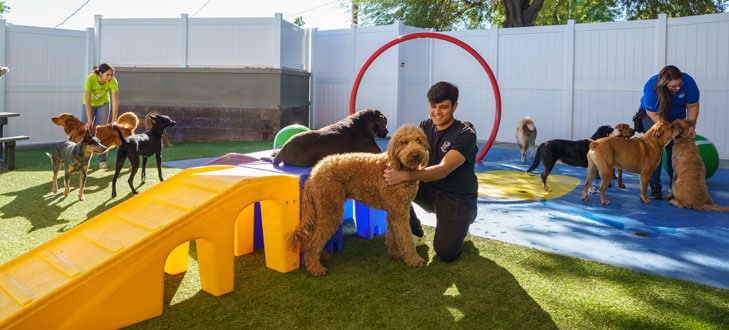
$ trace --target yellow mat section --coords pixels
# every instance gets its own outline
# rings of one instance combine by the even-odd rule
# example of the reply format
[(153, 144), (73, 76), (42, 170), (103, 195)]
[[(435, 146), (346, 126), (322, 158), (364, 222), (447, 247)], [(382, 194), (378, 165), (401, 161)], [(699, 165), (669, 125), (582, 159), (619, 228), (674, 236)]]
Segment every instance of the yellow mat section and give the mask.
[(540, 175), (532, 174), (520, 171), (494, 170), (495, 171), (476, 172), (479, 185), (478, 194), (483, 197), (522, 200), (545, 200), (558, 198), (567, 194), (576, 188), (580, 184), (580, 180), (574, 177), (552, 174), (550, 174), (547, 181), (552, 191), (547, 193), (542, 187)]

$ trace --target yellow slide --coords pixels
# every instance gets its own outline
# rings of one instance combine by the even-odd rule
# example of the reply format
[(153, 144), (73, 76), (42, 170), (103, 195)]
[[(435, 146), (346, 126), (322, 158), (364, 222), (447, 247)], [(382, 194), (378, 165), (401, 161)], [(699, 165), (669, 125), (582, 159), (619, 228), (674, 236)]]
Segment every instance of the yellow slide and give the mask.
[(254, 169), (229, 166), (207, 166), (185, 170), (150, 188), (5, 264), (0, 267), (0, 329), (120, 328), (161, 314), (163, 309), (164, 272), (172, 274), (187, 271), (188, 241), (196, 240), (201, 289), (217, 297), (234, 289), (234, 256), (253, 252), (253, 204), (261, 201), (266, 266), (281, 273), (299, 269), (299, 252), (287, 250), (285, 235), (294, 230), (299, 221), (299, 177)]

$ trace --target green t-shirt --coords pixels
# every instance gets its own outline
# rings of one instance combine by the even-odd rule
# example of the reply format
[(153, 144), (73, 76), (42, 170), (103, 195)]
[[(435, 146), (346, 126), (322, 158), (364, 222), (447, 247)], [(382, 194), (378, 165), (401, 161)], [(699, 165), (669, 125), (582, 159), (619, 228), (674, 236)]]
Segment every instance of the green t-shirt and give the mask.
[[(86, 79), (84, 86), (84, 91), (91, 91), (91, 106), (95, 107), (103, 105), (109, 102), (109, 91), (118, 91), (118, 83), (116, 78), (114, 76), (107, 84), (99, 84), (96, 73), (91, 73)], [(85, 96), (82, 100), (82, 104), (86, 105)]]

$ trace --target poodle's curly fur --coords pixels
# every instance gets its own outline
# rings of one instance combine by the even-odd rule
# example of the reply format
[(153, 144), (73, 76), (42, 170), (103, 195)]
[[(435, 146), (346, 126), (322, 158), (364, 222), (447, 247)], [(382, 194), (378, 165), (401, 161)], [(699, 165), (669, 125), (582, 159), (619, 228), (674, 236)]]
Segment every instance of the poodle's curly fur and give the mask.
[(324, 158), (313, 168), (303, 190), (301, 222), (288, 239), (289, 247), (293, 250), (300, 249), (305, 251), (304, 259), (307, 271), (312, 275), (319, 276), (325, 275), (327, 270), (321, 263), (322, 249), (341, 223), (344, 201), (348, 198), (357, 200), (371, 207), (387, 211), (386, 243), (389, 255), (394, 258), (401, 258), (411, 267), (422, 267), (425, 261), (417, 254), (409, 225), (409, 209), (418, 189), (418, 181), (413, 181), (391, 186), (387, 185), (383, 177), (384, 170), (388, 166), (394, 169), (415, 170), (427, 165), (429, 156), (427, 139), (422, 129), (413, 125), (404, 125), (398, 129), (390, 141), (386, 152), (377, 154), (369, 153), (351, 153), (331, 155)]

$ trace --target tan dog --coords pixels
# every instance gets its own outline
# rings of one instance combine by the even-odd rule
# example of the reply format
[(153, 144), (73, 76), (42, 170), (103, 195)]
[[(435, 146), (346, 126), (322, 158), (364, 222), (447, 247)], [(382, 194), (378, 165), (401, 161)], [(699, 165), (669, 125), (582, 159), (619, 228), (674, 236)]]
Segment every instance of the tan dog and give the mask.
[[(614, 132), (614, 136), (622, 137), (628, 139), (632, 137), (635, 133), (633, 128), (629, 125), (624, 123), (620, 123), (615, 126)], [(620, 168), (618, 168), (617, 173), (617, 183), (620, 188), (625, 188), (622, 178), (622, 174), (623, 170)]]
[[(672, 205), (682, 208), (691, 208), (699, 210), (705, 210), (725, 212), (729, 212), (729, 207), (724, 207), (715, 205), (708, 191), (708, 187), (705, 180), (706, 169), (695, 142), (694, 139), (686, 137), (682, 134), (674, 139), (672, 155), (673, 173), (671, 191), (666, 197)], [(681, 132), (685, 132), (691, 127), (695, 127), (695, 121), (679, 119), (672, 123), (681, 128)]]
[[(70, 141), (78, 143), (84, 138), (84, 123), (80, 119), (69, 113), (61, 113), (59, 116), (51, 118), (53, 123), (64, 128), (64, 132)], [(98, 125), (92, 130), (101, 143), (109, 149), (118, 146), (121, 142), (117, 133), (112, 126), (112, 124), (106, 124), (102, 125)], [(133, 135), (135, 130), (139, 123), (138, 117), (133, 112), (126, 112), (117, 118), (117, 124), (122, 131), (122, 134), (126, 137)]]
[[(154, 122), (152, 118), (152, 116), (161, 114), (160, 112), (155, 110), (150, 110), (145, 116), (145, 128), (147, 131), (151, 130), (154, 124)], [(166, 129), (162, 135), (162, 139), (165, 147), (169, 147), (173, 146), (173, 145), (169, 139)]]
[(527, 150), (532, 149), (531, 154), (532, 158), (536, 147), (535, 143), (537, 135), (537, 130), (535, 125), (533, 121), (530, 117), (526, 116), (519, 121), (516, 130), (516, 138), (517, 144), (519, 148), (521, 156), (520, 160), (521, 164), (526, 162), (526, 154)]
[(640, 198), (645, 203), (651, 203), (646, 194), (649, 180), (653, 172), (659, 165), (663, 148), (676, 136), (680, 133), (680, 128), (667, 122), (657, 122), (645, 134), (638, 138), (630, 139), (619, 137), (607, 137), (592, 142), (587, 157), (588, 164), (587, 175), (581, 197), (583, 201), (587, 201), (587, 195), (593, 179), (599, 174), (601, 178), (600, 195), (602, 204), (609, 206), (610, 202), (605, 197), (605, 191), (613, 175), (613, 167), (639, 174), (640, 182)]
[(300, 249), (305, 252), (304, 257), (307, 271), (314, 276), (324, 276), (327, 270), (321, 263), (321, 257), (328, 258), (328, 255), (322, 256), (322, 250), (325, 244), (342, 223), (343, 205), (347, 198), (354, 199), (371, 207), (387, 211), (386, 241), (388, 253), (392, 258), (402, 258), (408, 266), (419, 267), (424, 266), (424, 259), (417, 255), (409, 223), (409, 209), (418, 189), (418, 181), (413, 181), (391, 186), (387, 185), (383, 177), (384, 170), (388, 166), (394, 169), (414, 170), (426, 165), (428, 161), (428, 142), (422, 129), (413, 125), (403, 125), (395, 133), (389, 142), (387, 151), (383, 153), (371, 153), (363, 152), (336, 154), (327, 156), (318, 162), (312, 170), (304, 186), (301, 209), (301, 221), (295, 231), (288, 237), (289, 247), (293, 250)]

